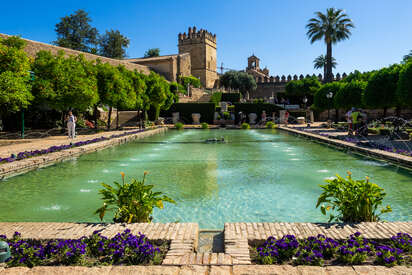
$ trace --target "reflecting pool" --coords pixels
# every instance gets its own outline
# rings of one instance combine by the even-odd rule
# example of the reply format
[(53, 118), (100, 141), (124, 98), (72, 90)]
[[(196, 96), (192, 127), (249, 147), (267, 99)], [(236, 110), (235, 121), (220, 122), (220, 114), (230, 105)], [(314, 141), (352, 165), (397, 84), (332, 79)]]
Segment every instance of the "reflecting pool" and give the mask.
[[(0, 221), (34, 221), (99, 222), (99, 218), (92, 213), (102, 204), (98, 191), (101, 187), (100, 182), (110, 183), (121, 180), (120, 172), (125, 172), (127, 179), (131, 177), (141, 178), (145, 170), (149, 172), (147, 182), (177, 201), (177, 205), (166, 204), (163, 210), (155, 209), (154, 222), (197, 222), (201, 228), (223, 228), (224, 222), (323, 222), (328, 220), (314, 207), (321, 192), (319, 184), (323, 184), (324, 180), (338, 174), (346, 176), (346, 171), (350, 170), (355, 178), (370, 177), (372, 181), (384, 188), (387, 194), (384, 203), (392, 206), (393, 212), (385, 215), (383, 219), (391, 221), (400, 221), (412, 220), (412, 171), (383, 162), (344, 152), (275, 130), (170, 130), (168, 132), (89, 154), (48, 167), (0, 181)], [(204, 143), (207, 139), (225, 137), (226, 143)], [(112, 216), (108, 215), (104, 220), (110, 222)]]

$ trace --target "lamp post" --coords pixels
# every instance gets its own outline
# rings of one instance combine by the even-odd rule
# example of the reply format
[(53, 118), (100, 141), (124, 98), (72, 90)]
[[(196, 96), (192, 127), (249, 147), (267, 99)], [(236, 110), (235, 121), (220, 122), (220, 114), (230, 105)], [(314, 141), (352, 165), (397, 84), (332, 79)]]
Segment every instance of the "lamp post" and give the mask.
[(305, 116), (305, 123), (307, 120), (307, 112), (306, 105), (308, 100), (306, 96), (304, 96), (303, 100), (302, 100), (304, 104)]
[(306, 104), (308, 100), (306, 96), (303, 98), (304, 108), (305, 110), (306, 108)]
[(330, 102), (331, 98), (332, 100), (333, 94), (330, 90), (326, 95), (326, 97), (327, 97), (329, 101), (328, 108), (328, 122), (330, 119), (330, 104), (331, 106)]

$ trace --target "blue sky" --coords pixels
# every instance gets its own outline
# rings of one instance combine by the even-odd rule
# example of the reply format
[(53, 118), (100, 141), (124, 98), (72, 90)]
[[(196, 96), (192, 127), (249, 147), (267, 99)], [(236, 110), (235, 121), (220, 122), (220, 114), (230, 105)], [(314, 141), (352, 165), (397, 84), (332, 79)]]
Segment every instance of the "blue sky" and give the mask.
[(380, 68), (400, 61), (405, 54), (412, 50), (412, 0), (339, 0), (296, 0), (272, 1), (256, 0), (184, 1), (146, 0), (134, 1), (128, 0), (108, 1), (104, 0), (96, 1), (45, 1), (8, 1), (2, 0), (2, 14), (0, 21), (0, 33), (20, 35), (25, 38), (49, 43), (57, 38), (53, 28), (60, 18), (73, 12), (78, 9), (85, 9), (93, 20), (92, 24), (102, 33), (106, 30), (117, 29), (132, 40), (126, 54), (130, 57), (141, 57), (148, 48), (159, 47), (162, 55), (177, 53), (177, 33), (186, 31), (189, 26), (196, 26), (217, 34), (218, 44), (218, 61), (219, 65), (223, 62), (225, 67), (242, 70), (247, 64), (247, 57), (253, 53), (261, 59), (261, 67), (268, 66), (271, 75), (318, 73), (322, 71), (313, 69), (313, 59), (325, 52), (325, 45), (321, 42), (310, 44), (306, 36), (305, 25), (316, 11), (324, 11), (329, 7), (344, 9), (356, 26), (350, 39), (334, 46), (333, 51), (338, 63), (337, 69), (333, 72), (349, 72), (357, 69), (364, 71)]

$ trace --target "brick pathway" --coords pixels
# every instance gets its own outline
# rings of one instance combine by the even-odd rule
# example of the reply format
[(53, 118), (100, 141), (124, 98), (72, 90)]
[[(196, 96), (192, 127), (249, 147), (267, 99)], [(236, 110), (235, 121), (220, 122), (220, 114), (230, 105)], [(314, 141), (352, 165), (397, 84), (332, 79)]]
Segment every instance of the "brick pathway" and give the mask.
[(355, 145), (357, 144), (336, 139), (333, 139), (319, 135), (320, 134), (311, 133), (292, 128), (292, 127), (279, 126), (278, 129), (301, 136), (305, 137), (325, 143), (331, 144), (335, 146), (352, 150), (356, 152), (359, 152), (366, 155), (373, 156), (393, 162), (401, 164), (408, 167), (412, 167), (412, 157), (407, 156), (385, 151), (377, 149), (366, 148)]
[(40, 138), (14, 139), (5, 139), (0, 140), (0, 158), (8, 157), (12, 154), (16, 154), (20, 152), (25, 151), (37, 150), (46, 149), (52, 146), (66, 145), (72, 142), (84, 141), (100, 137), (108, 137), (115, 134), (120, 134), (125, 132), (124, 130), (122, 131), (110, 131), (91, 134), (87, 134), (79, 135), (74, 139), (69, 139), (66, 135), (60, 136), (52, 136)]
[[(8, 163), (0, 164), (0, 179), (23, 173), (42, 167), (48, 166), (60, 161), (87, 153), (100, 150), (136, 139), (139, 139), (159, 133), (167, 131), (167, 127), (163, 127), (132, 134), (122, 137), (102, 141), (82, 146), (47, 154)], [(29, 146), (37, 146), (31, 149), (43, 149), (53, 145), (41, 145), (38, 141)], [(69, 144), (70, 140), (65, 142), (61, 141), (55, 145)], [(92, 139), (91, 135), (86, 137), (84, 140)], [(126, 130), (121, 132), (117, 132), (117, 134), (127, 132)], [(109, 136), (114, 132), (109, 132)], [(101, 135), (94, 137), (100, 137)]]

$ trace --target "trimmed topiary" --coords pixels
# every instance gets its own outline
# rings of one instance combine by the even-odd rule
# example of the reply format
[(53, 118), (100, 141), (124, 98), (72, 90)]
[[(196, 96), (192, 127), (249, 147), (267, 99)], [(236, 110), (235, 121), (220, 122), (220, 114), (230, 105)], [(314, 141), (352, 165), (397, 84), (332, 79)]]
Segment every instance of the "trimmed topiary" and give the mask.
[(266, 126), (267, 129), (274, 129), (278, 127), (278, 125), (271, 121), (268, 121), (265, 126)]
[(208, 123), (204, 122), (202, 123), (201, 124), (201, 128), (204, 129), (208, 129), (209, 127)]
[(182, 130), (184, 128), (184, 124), (180, 122), (178, 122), (175, 124), (175, 128), (178, 130)]
[(250, 129), (250, 125), (247, 123), (242, 123), (241, 128), (242, 129), (246, 130), (249, 129)]

